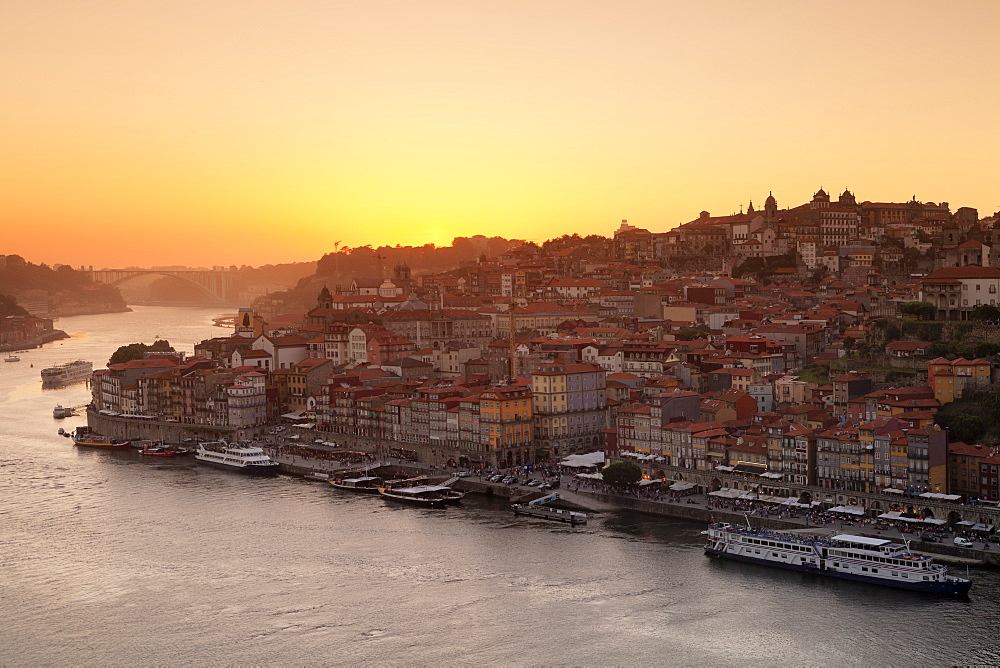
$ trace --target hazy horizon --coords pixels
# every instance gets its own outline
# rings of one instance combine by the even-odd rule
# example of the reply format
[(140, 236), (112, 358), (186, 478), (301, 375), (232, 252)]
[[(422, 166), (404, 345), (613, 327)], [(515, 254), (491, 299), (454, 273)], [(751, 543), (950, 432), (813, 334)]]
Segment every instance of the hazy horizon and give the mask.
[(228, 0), (136, 3), (110, 0), (95, 5), (53, 0), (9, 5), (0, 32), (6, 47), (0, 61), (9, 96), (0, 114), (6, 137), (3, 165), (5, 250), (38, 261), (85, 265), (253, 265), (311, 261), (341, 245), (447, 245), (453, 237), (480, 234), (540, 241), (567, 233), (611, 235), (622, 219), (659, 233), (695, 218), (701, 210), (730, 215), (773, 192), (781, 207), (804, 203), (820, 186), (835, 195), (848, 187), (860, 201), (944, 201), (990, 214), (1000, 208), (991, 176), (1000, 141), (992, 111), (1000, 97), (1000, 74), (993, 48), (1000, 4), (965, 1), (944, 11), (933, 2), (741, 2), (669, 3), (635, 0), (618, 3), (348, 1), (310, 4)]

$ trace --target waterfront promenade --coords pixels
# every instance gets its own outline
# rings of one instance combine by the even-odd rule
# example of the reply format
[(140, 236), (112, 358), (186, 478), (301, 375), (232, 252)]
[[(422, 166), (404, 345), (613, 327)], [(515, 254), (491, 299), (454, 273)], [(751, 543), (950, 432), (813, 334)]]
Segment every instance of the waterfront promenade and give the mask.
[[(790, 530), (814, 529), (817, 535), (852, 533), (910, 543), (913, 549), (933, 555), (942, 562), (960, 565), (981, 564), (1000, 567), (1000, 545), (991, 545), (976, 539), (971, 548), (957, 547), (951, 541), (954, 530), (930, 528), (911, 530), (883, 520), (836, 515), (818, 510), (797, 509), (758, 502), (721, 499), (703, 492), (681, 493), (646, 488), (635, 492), (618, 492), (596, 480), (576, 478), (572, 472), (562, 471), (556, 475), (548, 476), (548, 480), (558, 479), (560, 487), (554, 491), (560, 495), (560, 506), (593, 513), (603, 513), (623, 510), (698, 522), (725, 521), (740, 525), (748, 520), (753, 526)], [(429, 475), (438, 483), (454, 476), (456, 469), (438, 465), (425, 466), (393, 457), (378, 457), (375, 452), (359, 460), (357, 454), (362, 450), (350, 450), (315, 444), (293, 442), (264, 444), (265, 450), (282, 465), (282, 471), (301, 476), (315, 472), (333, 475), (341, 471), (367, 469), (379, 474)], [(484, 475), (473, 474), (460, 478), (454, 485), (455, 489), (512, 500), (530, 500), (548, 492), (524, 485), (525, 479), (514, 485), (489, 482)], [(938, 542), (923, 540), (923, 535), (936, 535)], [(352, 447), (363, 447), (363, 443), (352, 443)]]

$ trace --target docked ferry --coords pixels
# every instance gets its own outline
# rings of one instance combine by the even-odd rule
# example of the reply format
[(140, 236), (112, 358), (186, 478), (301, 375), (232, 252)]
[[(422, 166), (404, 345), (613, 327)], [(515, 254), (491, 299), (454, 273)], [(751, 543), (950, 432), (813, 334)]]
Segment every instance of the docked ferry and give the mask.
[(417, 485), (405, 487), (393, 488), (379, 487), (378, 491), (383, 498), (399, 501), (425, 507), (438, 508), (459, 503), (465, 494), (442, 485)]
[(88, 361), (78, 360), (46, 368), (41, 370), (41, 376), (44, 386), (52, 387), (70, 384), (88, 379), (91, 377), (93, 370), (93, 364)]
[(840, 534), (826, 538), (735, 526), (725, 523), (715, 523), (704, 533), (709, 538), (704, 552), (709, 556), (726, 558), (815, 573), (827, 576), (931, 593), (963, 595), (968, 593), (972, 584), (970, 580), (949, 575), (945, 566), (933, 563), (932, 557), (910, 552), (907, 546), (884, 539), (847, 534)]
[(196, 461), (218, 468), (254, 475), (274, 475), (278, 473), (279, 465), (264, 453), (260, 447), (248, 445), (230, 444), (224, 441), (217, 442), (204, 442), (199, 444), (195, 452)]

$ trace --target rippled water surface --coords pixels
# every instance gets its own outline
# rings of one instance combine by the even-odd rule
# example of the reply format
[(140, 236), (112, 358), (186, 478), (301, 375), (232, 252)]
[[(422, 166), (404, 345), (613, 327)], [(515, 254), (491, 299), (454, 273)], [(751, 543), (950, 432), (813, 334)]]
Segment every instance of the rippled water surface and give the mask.
[(102, 367), (117, 345), (163, 336), (182, 349), (222, 331), (211, 326), (212, 309), (136, 308), (135, 313), (65, 318), (56, 323), (75, 337), (20, 356), (23, 361), (0, 366), (0, 629), (0, 664), (326, 663), (707, 664), (806, 664), (847, 665), (997, 663), (1000, 577), (993, 571), (972, 571), (976, 584), (968, 601), (939, 598), (736, 563), (711, 561), (701, 554), (700, 525), (628, 514), (602, 515), (583, 529), (513, 516), (502, 503), (469, 497), (462, 508), (433, 511), (389, 505), (377, 498), (345, 495), (319, 483), (290, 478), (251, 479), (185, 462), (147, 462), (130, 453), (79, 451), (55, 430), (83, 423), (79, 419), (53, 420), (53, 405), (83, 405), (89, 398), (84, 386), (42, 392), (38, 372), (44, 366), (83, 357)]

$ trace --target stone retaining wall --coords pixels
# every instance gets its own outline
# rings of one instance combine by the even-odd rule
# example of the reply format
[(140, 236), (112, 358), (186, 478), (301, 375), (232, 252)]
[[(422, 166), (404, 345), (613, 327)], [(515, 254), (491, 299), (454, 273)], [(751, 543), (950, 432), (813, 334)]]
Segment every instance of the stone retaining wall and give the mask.
[(228, 428), (155, 421), (143, 421), (101, 414), (88, 408), (86, 415), (87, 423), (91, 430), (113, 439), (146, 440), (161, 440), (171, 443), (179, 443), (188, 438), (207, 440), (217, 440), (221, 438), (228, 440), (239, 440), (253, 437), (253, 431)]

